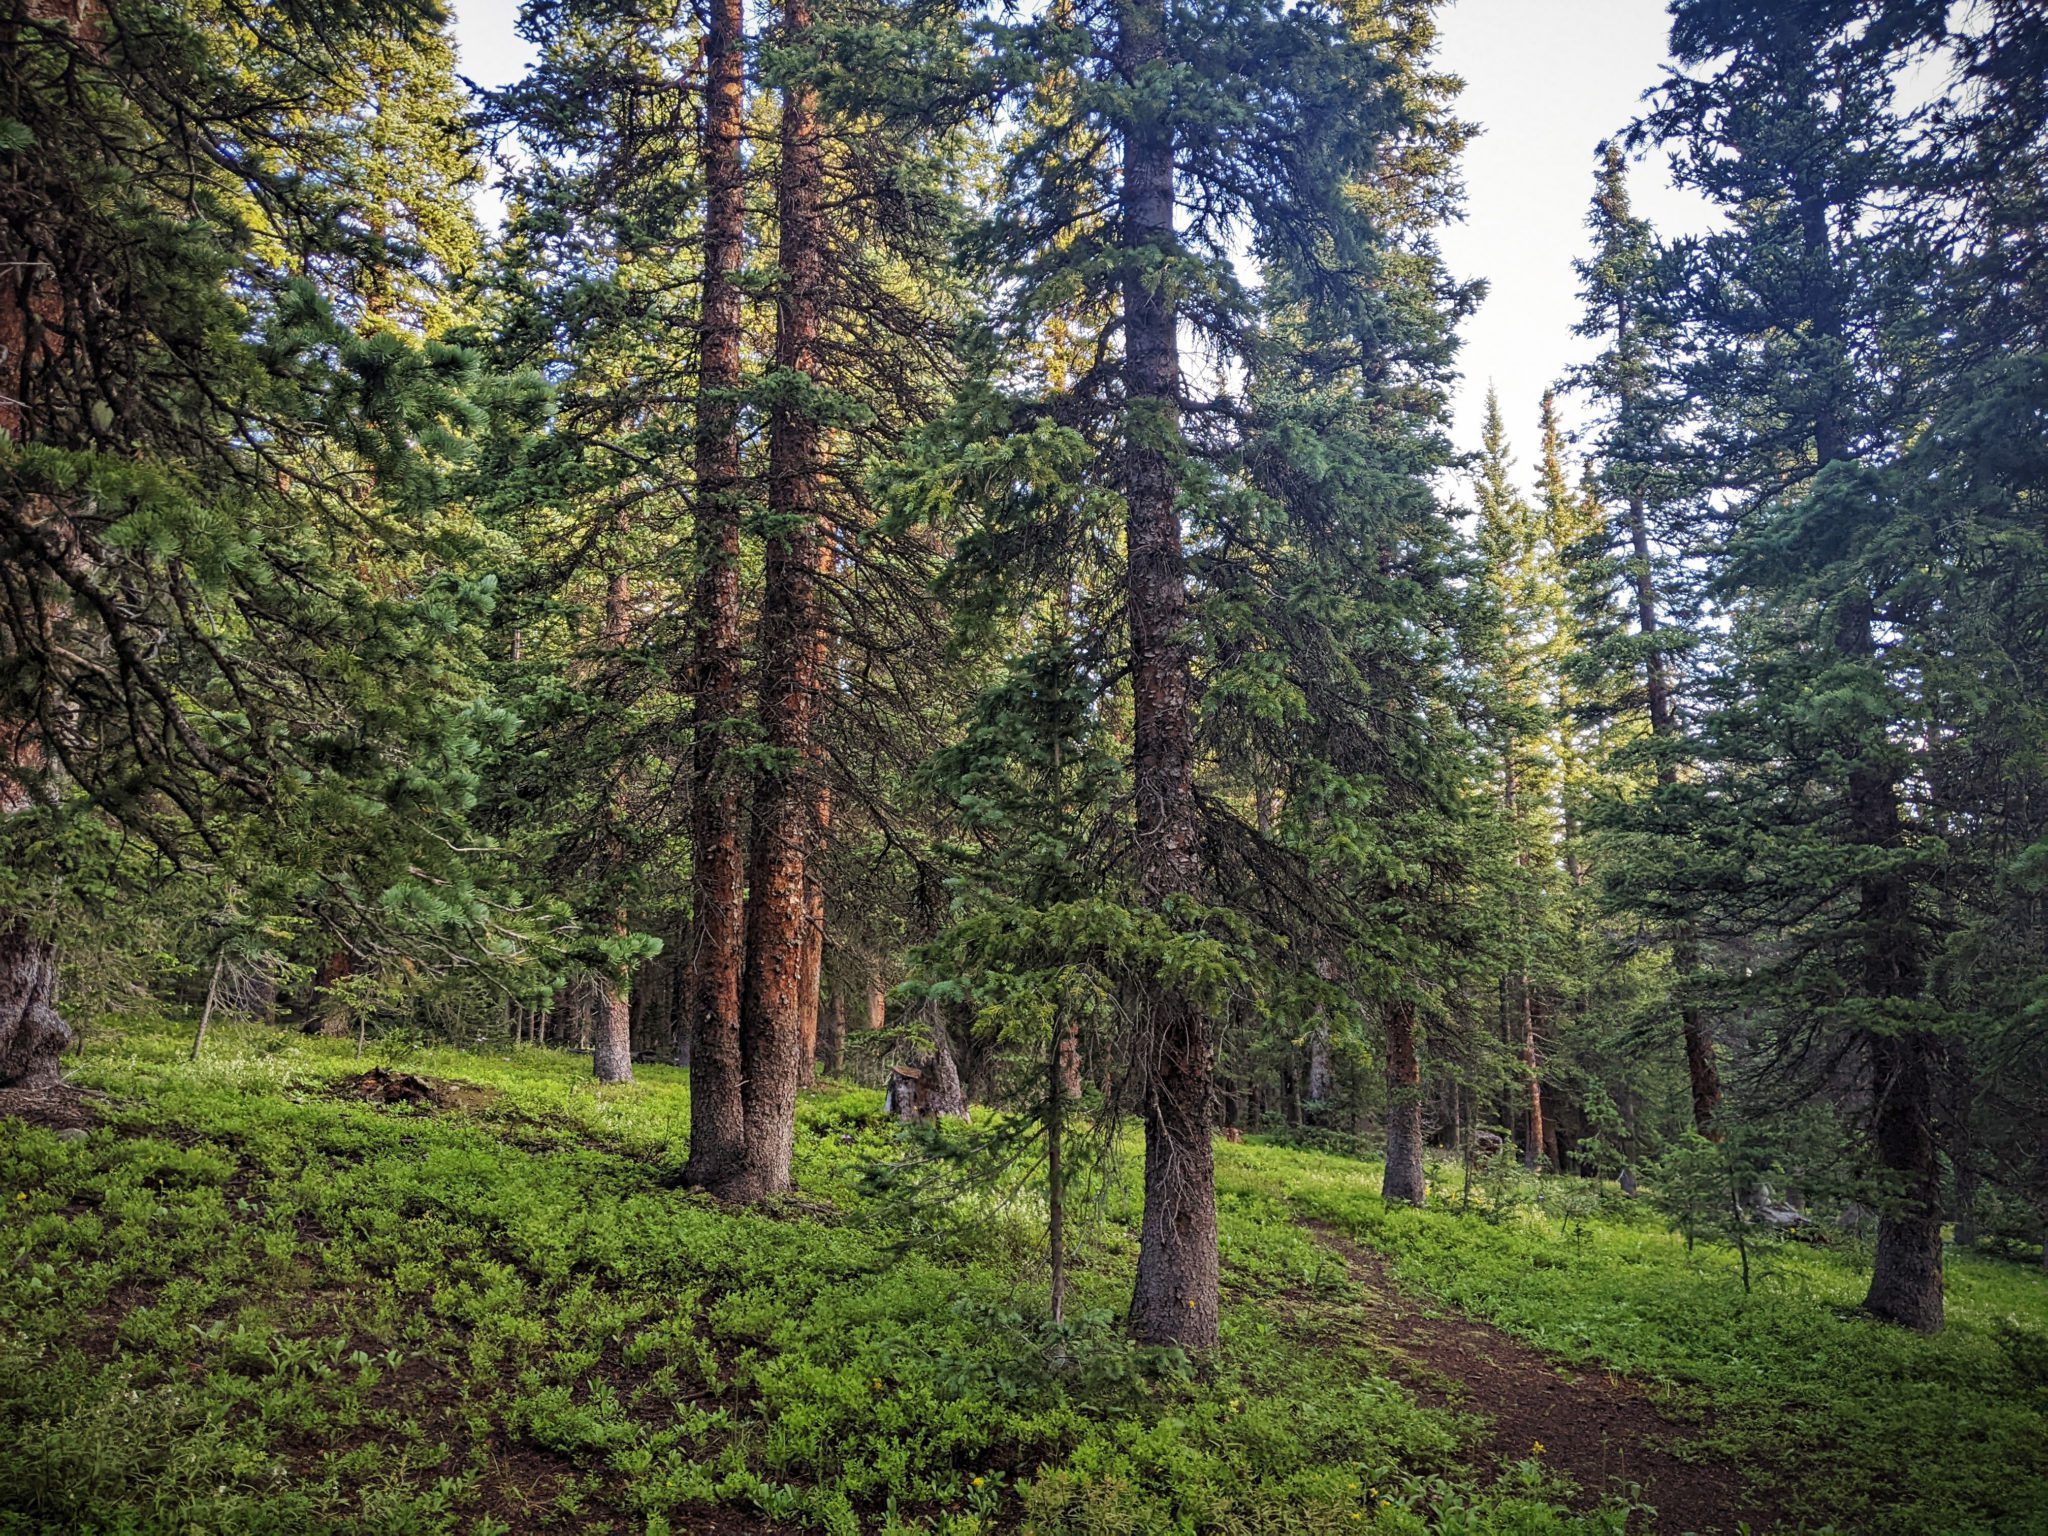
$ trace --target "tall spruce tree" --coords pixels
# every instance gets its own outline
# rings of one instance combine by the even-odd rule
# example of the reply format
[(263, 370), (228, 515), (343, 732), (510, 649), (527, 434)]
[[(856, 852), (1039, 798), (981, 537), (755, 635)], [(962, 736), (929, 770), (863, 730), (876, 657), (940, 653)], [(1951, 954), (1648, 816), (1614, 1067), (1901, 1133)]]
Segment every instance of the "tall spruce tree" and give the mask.
[[(1421, 167), (1440, 163), (1441, 140), (1411, 130), (1431, 92), (1402, 50), (1404, 8), (1248, 6), (1192, 12), (1135, 1), (1062, 6), (989, 32), (1016, 101), (1007, 153), (1010, 191), (988, 236), (987, 261), (1007, 301), (987, 379), (903, 472), (897, 494), (922, 512), (969, 520), (961, 558), (1005, 604), (1031, 592), (1070, 592), (1101, 615), (1103, 707), (1130, 713), (1131, 844), (1125, 871), (1096, 877), (1126, 917), (1102, 930), (1093, 956), (1123, 1000), (1129, 1085), (1146, 1131), (1145, 1206), (1131, 1324), (1140, 1339), (1200, 1347), (1215, 1342), (1218, 1279), (1209, 1116), (1216, 1020), (1280, 940), (1247, 938), (1213, 900), (1228, 849), (1259, 841), (1259, 816), (1212, 772), (1203, 748), (1204, 680), (1218, 654), (1210, 623), (1212, 545), (1226, 539), (1247, 471), (1230, 369), (1242, 361), (1286, 371), (1287, 357), (1260, 358), (1266, 301), (1236, 275), (1231, 251), (1243, 229), (1265, 290), (1298, 309), (1394, 401), (1426, 414), (1429, 386), (1399, 352), (1376, 356), (1371, 341), (1391, 291), (1417, 295), (1423, 285), (1384, 280), (1400, 263), (1366, 189), (1406, 154), (1418, 174), (1388, 179), (1419, 203), (1431, 197)], [(1183, 327), (1229, 362), (1191, 376), (1182, 359)], [(1114, 588), (1072, 578), (1096, 558), (1122, 572)], [(1412, 488), (1429, 455), (1422, 451), (1390, 474)], [(1303, 435), (1276, 429), (1273, 443), (1308, 452)]]
[(1941, 919), (1932, 898), (1941, 847), (1903, 787), (1916, 768), (1911, 647), (1896, 628), (1910, 568), (1895, 557), (1896, 503), (1881, 490), (1887, 470), (1916, 432), (1929, 382), (1920, 360), (1934, 332), (1928, 305), (1945, 263), (1929, 226), (1896, 210), (1914, 180), (1910, 122), (1885, 83), (1896, 62), (1884, 34), (1857, 30), (1846, 7), (1813, 3), (1756, 9), (1703, 0), (1674, 7), (1673, 51), (1685, 65), (1712, 69), (1669, 82), (1647, 130), (1680, 146), (1679, 174), (1726, 210), (1727, 229), (1683, 244), (1676, 316), (1677, 387), (1696, 409), (1693, 469), (1719, 509), (1717, 590), (1730, 624), (1715, 706), (1702, 724), (1702, 778), (1659, 788), (1673, 842), (1672, 918), (1762, 940), (1770, 947), (1750, 994), (1777, 1033), (1777, 1064), (1833, 1060), (1852, 1041), (1863, 1056), (1882, 1209), (1868, 1309), (1884, 1319), (1927, 1331), (1942, 1324), (1940, 1185), (1935, 1140), (1935, 1071), (1943, 1020), (1927, 986)]

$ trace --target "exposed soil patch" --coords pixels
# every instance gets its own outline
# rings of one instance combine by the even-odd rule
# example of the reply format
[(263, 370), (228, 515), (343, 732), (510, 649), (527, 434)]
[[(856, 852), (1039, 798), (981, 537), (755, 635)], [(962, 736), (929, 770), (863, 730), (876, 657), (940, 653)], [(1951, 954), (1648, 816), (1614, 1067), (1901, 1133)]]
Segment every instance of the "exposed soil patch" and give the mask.
[(0, 1118), (12, 1118), (53, 1131), (88, 1131), (101, 1121), (94, 1104), (105, 1101), (103, 1096), (64, 1082), (41, 1087), (0, 1087)]
[(407, 1104), (422, 1108), (474, 1110), (494, 1102), (500, 1095), (494, 1090), (473, 1085), (429, 1078), (377, 1066), (358, 1077), (341, 1080), (335, 1089), (336, 1095), (379, 1104)]
[(1374, 1341), (1390, 1350), (1406, 1383), (1425, 1403), (1484, 1415), (1491, 1425), (1485, 1449), (1505, 1463), (1533, 1456), (1579, 1483), (1583, 1505), (1595, 1504), (1603, 1494), (1640, 1489), (1634, 1501), (1655, 1506), (1655, 1520), (1630, 1528), (1677, 1536), (1681, 1533), (1734, 1533), (1742, 1521), (1759, 1534), (1774, 1529), (1783, 1517), (1773, 1503), (1745, 1492), (1739, 1469), (1725, 1462), (1688, 1462), (1671, 1449), (1687, 1432), (1664, 1417), (1637, 1384), (1610, 1374), (1567, 1374), (1533, 1347), (1491, 1325), (1455, 1314), (1428, 1316), (1429, 1308), (1394, 1284), (1386, 1259), (1321, 1223), (1310, 1223), (1320, 1240), (1343, 1256), (1361, 1288)]

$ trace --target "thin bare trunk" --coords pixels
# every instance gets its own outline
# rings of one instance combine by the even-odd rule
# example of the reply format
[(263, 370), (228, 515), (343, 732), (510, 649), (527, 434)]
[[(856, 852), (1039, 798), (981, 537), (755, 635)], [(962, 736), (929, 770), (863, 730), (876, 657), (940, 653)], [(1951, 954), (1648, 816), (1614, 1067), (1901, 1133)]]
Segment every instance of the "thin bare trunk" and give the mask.
[(836, 1078), (843, 1070), (846, 1033), (845, 993), (840, 985), (834, 984), (830, 989), (830, 1000), (821, 1034), (820, 1064), (825, 1075)]
[(1528, 979), (1525, 974), (1521, 979), (1522, 1007), (1521, 1048), (1529, 1122), (1528, 1137), (1524, 1152), (1525, 1165), (1534, 1170), (1543, 1164), (1545, 1152), (1545, 1136), (1534, 998)]
[(194, 1062), (198, 1059), (215, 1006), (225, 960), (225, 950), (216, 957), (216, 964), (211, 974), (193, 1044), (188, 1059)]
[(1048, 1226), (1051, 1318), (1056, 1324), (1064, 1321), (1067, 1276), (1065, 1255), (1063, 1137), (1067, 1092), (1066, 1047), (1072, 1025), (1063, 1023), (1056, 1031), (1048, 1057), (1046, 1087)]
[(821, 862), (817, 856), (829, 831), (831, 812), (830, 786), (820, 784), (814, 788), (812, 857), (807, 861), (803, 969), (799, 985), (801, 1018), (803, 1027), (802, 1076), (806, 1083), (812, 1080), (817, 1055), (823, 1004), (822, 972), (826, 934), (826, 901)]
[[(594, 1025), (593, 1076), (602, 1083), (632, 1082), (631, 1012), (625, 982), (608, 974), (593, 977)], [(631, 624), (631, 596), (623, 545), (629, 522), (622, 511), (615, 516), (613, 530), (615, 543), (604, 603), (601, 645), (606, 654), (617, 654), (628, 646)], [(622, 783), (607, 809), (606, 851), (610, 875), (622, 879), (625, 856), (623, 828), (628, 812)], [(628, 931), (627, 915), (622, 907), (614, 915), (614, 931), (623, 937)]]

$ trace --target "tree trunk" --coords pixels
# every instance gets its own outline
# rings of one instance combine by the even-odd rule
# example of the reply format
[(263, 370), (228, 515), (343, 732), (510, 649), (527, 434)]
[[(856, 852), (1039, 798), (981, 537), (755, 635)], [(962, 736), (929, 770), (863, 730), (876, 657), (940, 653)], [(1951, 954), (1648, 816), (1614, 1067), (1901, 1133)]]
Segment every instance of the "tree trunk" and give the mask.
[(1055, 1324), (1063, 1322), (1065, 1314), (1066, 1276), (1064, 1214), (1065, 1179), (1063, 1163), (1065, 1106), (1068, 1099), (1065, 1056), (1072, 1025), (1063, 1021), (1055, 1033), (1047, 1065), (1046, 1100), (1048, 1227), (1051, 1319)]
[[(1944, 1321), (1939, 1165), (1934, 1131), (1936, 1040), (1924, 1032), (1908, 1030), (1892, 1035), (1871, 1032), (1867, 1045), (1873, 1103), (1873, 1136), (1879, 1164), (1895, 1185), (1879, 1218), (1872, 1277), (1865, 1306), (1875, 1317), (1923, 1332), (1938, 1332)], [(1863, 951), (1863, 989), (1868, 998), (1885, 1001), (1918, 999), (1923, 979), (1910, 884), (1903, 876), (1885, 869), (1863, 878), (1859, 914)], [(1896, 849), (1904, 839), (1896, 785), (1888, 769), (1858, 754), (1847, 775), (1847, 807), (1855, 842), (1869, 848)], [(1837, 631), (1837, 651), (1868, 661), (1875, 656), (1870, 598), (1859, 592), (1845, 600)]]
[(224, 948), (217, 956), (210, 978), (188, 1060), (196, 1062), (203, 1046), (207, 1031), (216, 1006), (222, 976), (226, 961), (226, 952)]
[(803, 968), (799, 985), (803, 1026), (802, 1081), (811, 1082), (817, 1055), (823, 1006), (822, 971), (826, 933), (826, 900), (819, 855), (830, 826), (831, 800), (830, 787), (819, 783), (813, 790), (811, 856), (807, 861)]
[[(817, 545), (819, 540), (821, 431), (804, 400), (785, 397), (771, 409), (769, 424), (769, 533), (765, 548), (759, 719), (763, 742), (772, 755), (756, 776), (749, 861), (740, 1021), (746, 1148), (742, 1169), (713, 1188), (728, 1198), (752, 1202), (789, 1188), (796, 1096), (803, 1066), (802, 977), (807, 903), (806, 876), (813, 810), (806, 771), (818, 691)], [(778, 296), (775, 361), (778, 372), (816, 378), (825, 299), (820, 198), (823, 169), (813, 88), (799, 82), (784, 90), (776, 186), (782, 282)], [(784, 44), (802, 47), (810, 28), (809, 0), (785, 0)]]
[(1082, 1072), (1078, 1025), (1070, 1018), (1059, 1027), (1055, 1055), (1055, 1068), (1059, 1092), (1068, 1100), (1078, 1100), (1082, 1093)]
[(328, 1038), (347, 1038), (350, 1033), (348, 1011), (333, 989), (353, 974), (353, 960), (346, 949), (336, 948), (325, 957), (317, 969), (313, 980), (312, 1019), (305, 1032)]
[[(1695, 1004), (1686, 1003), (1680, 1009), (1695, 1128), (1702, 1134), (1718, 1140), (1713, 1124), (1721, 1096), (1712, 1026)], [(1660, 628), (1658, 597), (1652, 570), (1645, 500), (1639, 495), (1630, 497), (1627, 508), (1639, 629), (1643, 638), (1653, 640)], [(1677, 726), (1664, 655), (1653, 644), (1647, 651), (1644, 664), (1648, 715), (1653, 736), (1662, 741), (1675, 735)], [(1673, 938), (1672, 963), (1681, 980), (1697, 966), (1697, 949), (1688, 930), (1682, 929)], [(1658, 780), (1666, 787), (1676, 783), (1676, 765), (1666, 756), (1658, 761)]]
[(932, 1063), (926, 1075), (926, 1105), (929, 1113), (935, 1116), (965, 1120), (970, 1117), (969, 1107), (953, 1049), (951, 1032), (945, 1022), (944, 1010), (934, 1004), (931, 1008), (931, 1030), (933, 1045)]
[(1425, 1204), (1426, 1196), (1423, 1162), (1423, 1127), (1421, 1077), (1413, 1006), (1400, 1000), (1385, 1007), (1387, 1112), (1386, 1155), (1382, 1194), (1388, 1201), (1400, 1201), (1419, 1207)]
[(617, 980), (607, 974), (591, 978), (595, 1013), (593, 1070), (596, 1080), (606, 1083), (624, 1083), (633, 1081), (630, 1017), (630, 1006), (625, 990)]
[(835, 984), (830, 989), (829, 1009), (825, 1015), (821, 1036), (820, 1064), (826, 1076), (836, 1077), (843, 1071), (846, 1030), (845, 1002), (842, 988)]
[(1880, 1166), (1899, 1181), (1879, 1216), (1873, 1271), (1865, 1306), (1875, 1317), (1926, 1333), (1938, 1332), (1943, 1323), (1942, 1249), (1940, 1236), (1939, 1185), (1931, 1111), (1931, 1036), (1910, 1031), (1897, 1036), (1872, 1036), (1870, 1043), (1875, 1140)]
[(1521, 980), (1522, 1002), (1522, 1031), (1521, 1046), (1528, 1110), (1528, 1134), (1524, 1152), (1525, 1165), (1532, 1170), (1540, 1167), (1544, 1159), (1545, 1133), (1533, 992), (1525, 975)]
[(24, 923), (0, 912), (0, 1087), (40, 1088), (61, 1081), (61, 1054), (72, 1042), (73, 1034), (56, 1010), (56, 958), (54, 945), (34, 937)]
[[(1122, 285), (1125, 356), (1124, 490), (1127, 508), (1127, 608), (1131, 632), (1136, 860), (1144, 901), (1157, 910), (1200, 895), (1199, 830), (1192, 771), (1192, 670), (1188, 644), (1184, 558), (1177, 502), (1180, 445), (1176, 274), (1161, 267), (1175, 257), (1173, 129), (1159, 100), (1165, 29), (1164, 0), (1124, 0), (1119, 11), (1118, 63), (1131, 88), (1131, 115), (1124, 134), (1121, 200), (1122, 238), (1127, 253)], [(1207, 1020), (1190, 998), (1150, 977), (1135, 1002), (1145, 1153), (1145, 1203), (1131, 1313), (1131, 1329), (1142, 1342), (1205, 1348), (1217, 1343), (1219, 1275), (1209, 1103), (1212, 1062)]]
[(1320, 1108), (1327, 1107), (1333, 1095), (1332, 1082), (1333, 1073), (1331, 1043), (1327, 1020), (1319, 1020), (1311, 1031), (1308, 1043), (1307, 1099)]
[(742, 148), (745, 107), (744, 0), (711, 0), (706, 45), (705, 170), (707, 189), (695, 455), (697, 571), (694, 606), (692, 779), (692, 935), (686, 991), (690, 1100), (690, 1150), (684, 1181), (714, 1187), (736, 1176), (745, 1161), (745, 1137), (739, 1007), (743, 959), (743, 769), (733, 753), (733, 735), (741, 715), (740, 594), (740, 453), (736, 392), (741, 380), (742, 298), (736, 281), (744, 260), (744, 174)]

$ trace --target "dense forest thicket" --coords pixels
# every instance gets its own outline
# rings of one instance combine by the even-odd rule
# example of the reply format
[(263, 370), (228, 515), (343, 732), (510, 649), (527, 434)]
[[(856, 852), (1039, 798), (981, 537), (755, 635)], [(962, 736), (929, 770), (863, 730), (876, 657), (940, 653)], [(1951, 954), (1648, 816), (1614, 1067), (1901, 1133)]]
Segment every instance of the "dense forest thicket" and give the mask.
[[(1558, 381), (1592, 427), (1490, 419), (1476, 459), (1447, 439), (1460, 322), (1484, 296), (1435, 243), (1460, 208), (1458, 83), (1435, 64), (1431, 0), (1071, 0), (1014, 9), (922, 0), (527, 1), (531, 70), (503, 91), (467, 91), (433, 0), (3, 0), (0, 57), (0, 1088), (47, 1089), (85, 1022), (175, 1005), (344, 1037), (585, 1049), (602, 1081), (688, 1066), (687, 1183), (740, 1206), (784, 1196), (812, 1075), (885, 1082), (907, 1116), (975, 1114), (976, 1136), (937, 1136), (907, 1192), (1048, 1164), (1051, 1237), (1129, 1128), (1142, 1142), (1142, 1218), (1127, 1324), (1142, 1344), (1210, 1348), (1220, 1326), (1216, 1139), (1255, 1133), (1384, 1158), (1386, 1199), (1423, 1204), (1426, 1160), (1645, 1184), (1709, 1239), (1786, 1225), (1869, 1234), (1868, 1312), (1912, 1331), (1942, 1328), (1944, 1242), (2031, 1253), (2048, 1227), (2048, 28), (2030, 0), (1673, 0), (1670, 74), (1589, 158), (1583, 328), (1598, 359)], [(1716, 211), (1708, 234), (1666, 239), (1630, 208), (1630, 164), (1660, 154)], [(500, 178), (503, 221), (480, 225), (473, 193)]]

